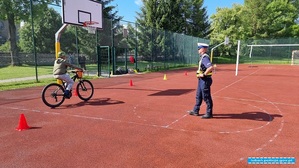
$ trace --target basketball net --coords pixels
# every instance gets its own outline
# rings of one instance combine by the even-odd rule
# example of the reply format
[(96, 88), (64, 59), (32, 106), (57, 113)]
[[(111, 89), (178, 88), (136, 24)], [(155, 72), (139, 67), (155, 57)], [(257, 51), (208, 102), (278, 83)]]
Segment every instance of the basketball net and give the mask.
[(95, 34), (97, 29), (97, 28), (92, 26), (92, 25), (97, 24), (98, 24), (98, 22), (92, 21), (85, 21), (83, 24), (83, 28), (89, 32), (87, 33), (94, 34)]

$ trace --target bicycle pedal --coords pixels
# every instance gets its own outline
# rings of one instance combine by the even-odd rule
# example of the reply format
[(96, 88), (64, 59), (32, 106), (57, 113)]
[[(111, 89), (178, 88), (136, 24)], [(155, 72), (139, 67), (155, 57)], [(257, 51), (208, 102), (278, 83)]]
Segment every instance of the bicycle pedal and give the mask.
[(70, 99), (72, 95), (72, 93), (71, 92), (67, 92), (67, 90), (64, 94), (64, 96), (66, 99)]

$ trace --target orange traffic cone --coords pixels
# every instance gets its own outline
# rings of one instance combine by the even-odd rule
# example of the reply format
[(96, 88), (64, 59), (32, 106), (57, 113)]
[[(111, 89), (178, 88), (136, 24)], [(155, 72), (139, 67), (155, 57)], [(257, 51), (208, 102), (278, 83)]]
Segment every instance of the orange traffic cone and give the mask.
[(133, 86), (133, 83), (131, 79), (129, 85), (132, 86)]
[(19, 124), (17, 128), (15, 129), (19, 131), (25, 130), (30, 128), (27, 123), (26, 120), (25, 116), (23, 115), (25, 114), (21, 114), (20, 117)]
[(74, 92), (74, 96), (78, 96), (77, 89), (75, 89)]

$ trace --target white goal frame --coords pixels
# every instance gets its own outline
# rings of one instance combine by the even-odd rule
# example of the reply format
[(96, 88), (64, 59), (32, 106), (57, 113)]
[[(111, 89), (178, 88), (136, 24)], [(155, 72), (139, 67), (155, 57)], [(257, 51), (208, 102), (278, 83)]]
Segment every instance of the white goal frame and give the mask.
[[(253, 45), (248, 45), (246, 46), (250, 47), (250, 52), (249, 56), (251, 59), (252, 55), (250, 54), (252, 54), (252, 50), (254, 46), (259, 47), (267, 46), (270, 47), (278, 47), (276, 46), (284, 47), (299, 46), (299, 44), (257, 44)], [(239, 75), (238, 74), (239, 56), (240, 58), (240, 44), (241, 46), (240, 40), (238, 40), (238, 44), (237, 55), (236, 67), (235, 76)], [(293, 51), (292, 53), (292, 65), (293, 63)], [(295, 50), (298, 51), (299, 51), (299, 50)]]
[[(299, 50), (293, 50), (292, 53), (292, 58), (291, 65), (299, 65)], [(298, 56), (297, 57), (298, 61), (295, 61), (296, 51)], [(296, 63), (295, 64), (295, 62), (296, 62)]]
[(286, 47), (299, 46), (299, 44), (258, 44), (254, 45), (248, 45), (246, 46), (250, 47), (250, 53), (249, 55), (250, 59), (252, 55), (252, 51), (253, 47), (265, 47), (263, 46), (272, 47)]

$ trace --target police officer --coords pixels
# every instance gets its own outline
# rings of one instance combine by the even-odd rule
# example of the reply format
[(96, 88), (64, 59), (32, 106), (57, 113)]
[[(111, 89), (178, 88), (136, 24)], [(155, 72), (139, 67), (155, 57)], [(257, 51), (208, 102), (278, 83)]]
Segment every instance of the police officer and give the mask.
[(206, 52), (207, 52), (209, 46), (207, 44), (203, 43), (198, 43), (198, 52), (200, 56), (199, 65), (197, 73), (198, 83), (196, 95), (196, 102), (194, 107), (193, 110), (188, 111), (190, 115), (199, 116), (199, 112), (201, 104), (203, 99), (207, 105), (206, 114), (202, 116), (202, 119), (208, 119), (213, 117), (213, 102), (211, 94), (211, 90), (210, 88), (212, 84), (212, 64), (208, 55)]

